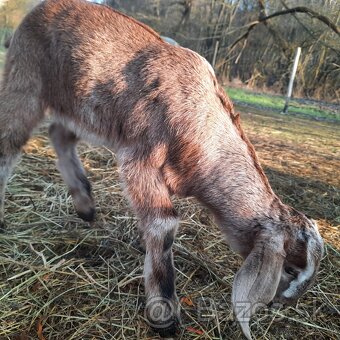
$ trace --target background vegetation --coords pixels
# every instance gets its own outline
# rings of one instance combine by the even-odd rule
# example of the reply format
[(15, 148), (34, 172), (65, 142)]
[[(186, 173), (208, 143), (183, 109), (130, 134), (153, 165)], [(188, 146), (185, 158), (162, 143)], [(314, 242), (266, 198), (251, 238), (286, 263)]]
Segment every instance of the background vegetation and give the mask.
[(219, 41), (219, 47), (216, 64), (216, 70), (222, 81), (239, 81), (251, 88), (270, 89), (278, 93), (285, 94), (290, 69), (296, 47), (301, 45), (302, 51), (295, 89), (295, 95), (338, 101), (340, 97), (340, 37), (338, 28), (338, 33), (309, 13), (294, 13), (278, 16), (256, 25), (245, 38), (240, 40), (237, 45), (233, 45), (240, 37), (244, 35), (252, 24), (264, 17), (280, 11), (303, 6), (326, 18), (336, 26), (339, 22), (340, 16), (339, 2), (331, 0), (184, 0), (180, 1), (170, 0), (107, 0), (106, 3), (137, 18), (150, 25), (162, 34), (174, 38), (182, 45), (198, 52), (212, 62), (215, 43)]
[[(297, 46), (302, 46), (302, 54), (297, 75), (294, 95), (304, 97), (340, 102), (340, 33), (338, 25), (340, 18), (339, 1), (330, 0), (165, 0), (93, 0), (113, 7), (130, 15), (148, 24), (163, 35), (174, 38), (183, 46), (193, 49), (212, 62), (214, 50), (218, 40), (219, 46), (215, 69), (221, 80), (226, 83), (232, 82), (263, 90), (270, 90), (280, 94), (285, 94), (294, 53)], [(0, 40), (1, 44), (18, 24), (23, 16), (38, 0), (1, 0), (0, 5)], [(294, 9), (299, 10), (277, 16), (264, 20), (269, 16)]]

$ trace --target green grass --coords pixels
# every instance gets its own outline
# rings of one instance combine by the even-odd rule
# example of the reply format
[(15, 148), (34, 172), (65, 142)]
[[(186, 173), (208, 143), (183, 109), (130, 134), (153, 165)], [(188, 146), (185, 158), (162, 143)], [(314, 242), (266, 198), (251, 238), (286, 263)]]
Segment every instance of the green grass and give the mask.
[[(282, 111), (285, 103), (284, 97), (276, 95), (262, 94), (256, 93), (246, 90), (238, 88), (227, 88), (226, 90), (230, 98), (235, 102), (239, 104), (244, 104), (256, 107), (258, 107), (275, 111), (280, 112)], [(315, 118), (331, 120), (340, 122), (340, 115), (334, 110), (322, 107), (322, 108), (315, 104), (304, 104), (298, 101), (299, 100), (291, 99), (288, 111), (290, 113), (299, 114), (310, 117)]]
[(4, 66), (5, 56), (5, 50), (6, 52), (5, 48), (1, 47), (0, 48), (0, 71), (2, 74), (2, 70)]
[(13, 34), (13, 30), (9, 28), (4, 27), (0, 27), (0, 75), (2, 72), (2, 70), (4, 66), (5, 56), (6, 50), (4, 46), (4, 44), (8, 37), (9, 37)]

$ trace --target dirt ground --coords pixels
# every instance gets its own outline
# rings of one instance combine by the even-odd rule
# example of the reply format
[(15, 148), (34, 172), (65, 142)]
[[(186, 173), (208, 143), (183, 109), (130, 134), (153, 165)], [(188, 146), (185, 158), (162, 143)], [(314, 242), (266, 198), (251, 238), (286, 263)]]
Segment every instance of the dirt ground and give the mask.
[[(6, 205), (7, 228), (0, 236), (0, 339), (157, 339), (145, 323), (143, 308), (144, 303), (142, 277), (143, 255), (136, 244), (136, 220), (130, 211), (120, 189), (114, 156), (106, 149), (81, 145), (79, 150), (93, 186), (98, 212), (97, 222), (89, 226), (75, 216), (71, 199), (55, 167), (55, 156), (49, 145), (44, 126), (26, 147), (24, 155), (9, 184)], [(252, 320), (252, 334), (258, 339), (339, 339), (339, 276), (340, 168), (340, 146), (339, 125), (259, 112), (255, 110), (238, 108), (243, 111), (241, 116), (244, 127), (255, 146), (272, 186), (284, 201), (303, 211), (316, 220), (327, 243), (326, 250), (317, 283), (299, 302), (297, 306), (277, 311), (261, 311)], [(233, 318), (230, 301), (233, 277), (240, 265), (240, 258), (228, 248), (206, 210), (190, 199), (176, 201), (182, 220), (174, 248), (177, 273), (177, 292), (181, 300), (183, 321), (181, 339), (243, 339), (240, 330)]]

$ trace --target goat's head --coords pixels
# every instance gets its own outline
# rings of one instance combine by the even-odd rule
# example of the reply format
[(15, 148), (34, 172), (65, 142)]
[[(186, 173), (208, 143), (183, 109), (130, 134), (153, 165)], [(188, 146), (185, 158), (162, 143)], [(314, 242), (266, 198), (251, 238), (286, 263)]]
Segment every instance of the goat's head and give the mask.
[(249, 325), (250, 317), (260, 308), (272, 303), (276, 305), (290, 305), (295, 303), (312, 284), (316, 276), (323, 253), (323, 242), (316, 225), (314, 221), (309, 219), (304, 215), (290, 208), (289, 217), (278, 222), (265, 222), (255, 239), (253, 248), (235, 277), (233, 285), (232, 301), (236, 316), (246, 337), (251, 340)]
[(319, 233), (316, 223), (312, 220), (298, 212), (291, 220), (291, 233), (286, 243), (286, 256), (284, 261), (279, 284), (273, 301), (286, 305), (294, 304), (298, 299), (313, 283), (317, 273), (323, 253), (323, 241)]

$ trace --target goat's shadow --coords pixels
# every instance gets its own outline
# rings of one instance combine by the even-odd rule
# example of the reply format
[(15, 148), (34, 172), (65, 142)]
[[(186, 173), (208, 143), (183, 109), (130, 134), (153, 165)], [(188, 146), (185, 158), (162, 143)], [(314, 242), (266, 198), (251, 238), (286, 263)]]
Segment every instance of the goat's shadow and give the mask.
[(315, 219), (324, 219), (332, 223), (338, 223), (340, 214), (340, 188), (321, 181), (315, 180), (308, 177), (297, 176), (290, 173), (282, 172), (265, 166), (265, 172), (275, 193), (286, 203), (303, 212), (307, 215)]
[[(322, 219), (326, 220), (330, 223), (335, 224), (339, 224), (340, 208), (340, 187), (335, 186), (309, 177), (297, 176), (291, 173), (279, 171), (270, 167), (264, 167), (265, 172), (275, 193), (278, 195), (283, 202), (294, 207), (314, 219)], [(40, 191), (44, 188), (37, 188), (35, 184), (25, 182), (25, 187), (31, 187), (32, 191)], [(54, 161), (49, 160), (45, 168), (56, 171)], [(34, 159), (40, 159), (44, 164), (46, 161), (46, 157), (35, 154)], [(46, 183), (53, 183), (56, 179), (46, 175), (45, 171)], [(92, 179), (91, 172), (89, 176), (93, 185), (96, 186), (96, 181)], [(25, 162), (29, 162), (28, 157), (25, 153), (23, 157)], [(9, 187), (17, 186), (20, 184), (12, 182)], [(16, 168), (16, 172), (20, 172), (20, 166)], [(59, 178), (60, 185), (64, 185), (61, 179)], [(39, 174), (40, 177), (44, 175)]]

